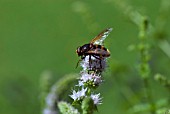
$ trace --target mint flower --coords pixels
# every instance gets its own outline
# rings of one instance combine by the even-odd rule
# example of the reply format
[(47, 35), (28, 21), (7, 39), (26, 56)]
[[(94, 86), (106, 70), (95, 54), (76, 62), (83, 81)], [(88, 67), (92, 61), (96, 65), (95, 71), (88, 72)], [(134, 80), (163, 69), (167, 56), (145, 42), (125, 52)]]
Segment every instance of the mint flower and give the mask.
[(97, 105), (102, 104), (102, 100), (101, 102), (102, 98), (100, 98), (100, 93), (98, 94), (91, 94), (91, 97), (95, 105)]
[(72, 95), (69, 95), (74, 101), (79, 100), (80, 100), (86, 96), (86, 94), (87, 88), (84, 89), (83, 87), (81, 91), (77, 91), (77, 92), (74, 90), (73, 89)]
[(97, 86), (101, 84), (103, 81), (100, 75), (95, 73), (88, 74), (90, 73), (83, 71), (82, 70), (81, 75), (78, 86), (83, 86), (88, 84), (88, 83), (93, 86)]

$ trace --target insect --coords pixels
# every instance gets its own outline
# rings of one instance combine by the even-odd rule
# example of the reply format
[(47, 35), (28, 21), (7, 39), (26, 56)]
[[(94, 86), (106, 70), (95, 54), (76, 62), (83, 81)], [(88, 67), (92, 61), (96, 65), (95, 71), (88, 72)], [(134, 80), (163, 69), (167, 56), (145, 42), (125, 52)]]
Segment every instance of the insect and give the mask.
[[(100, 33), (93, 39), (92, 39), (90, 43), (86, 44), (82, 45), (84, 46), (79, 46), (76, 51), (77, 54), (79, 54), (77, 55), (81, 57), (81, 60), (79, 60), (76, 67), (77, 68), (79, 62), (84, 59), (85, 59), (86, 56), (89, 56), (89, 65), (91, 60), (91, 56), (93, 56), (95, 58), (100, 60), (106, 57), (109, 57), (110, 55), (110, 51), (106, 48), (104, 47), (103, 43), (106, 38), (112, 30), (112, 28), (108, 28), (106, 29)], [(101, 64), (100, 65), (102, 68)]]

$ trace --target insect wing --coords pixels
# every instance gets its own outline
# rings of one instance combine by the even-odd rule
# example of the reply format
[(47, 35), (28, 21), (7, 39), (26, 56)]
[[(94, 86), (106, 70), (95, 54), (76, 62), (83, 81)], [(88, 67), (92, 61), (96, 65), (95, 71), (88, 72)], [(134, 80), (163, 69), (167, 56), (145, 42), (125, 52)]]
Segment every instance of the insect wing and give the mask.
[(103, 31), (93, 39), (92, 40), (90, 43), (101, 45), (103, 45), (103, 42), (110, 33), (112, 30), (112, 28), (108, 28)]

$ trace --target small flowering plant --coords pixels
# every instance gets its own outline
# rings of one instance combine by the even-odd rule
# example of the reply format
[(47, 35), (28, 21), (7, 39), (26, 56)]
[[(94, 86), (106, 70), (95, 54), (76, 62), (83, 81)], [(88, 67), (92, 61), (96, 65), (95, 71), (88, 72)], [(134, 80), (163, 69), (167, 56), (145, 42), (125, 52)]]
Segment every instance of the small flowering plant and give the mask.
[[(83, 100), (88, 97), (89, 98), (93, 101), (92, 104), (85, 104), (88, 105), (92, 105), (94, 109), (89, 109), (92, 110), (96, 110), (98, 105), (102, 104), (102, 99), (100, 95), (100, 93), (95, 93), (94, 91), (103, 81), (102, 77), (101, 75), (103, 71), (104, 71), (107, 66), (106, 64), (107, 58), (104, 58), (100, 60), (93, 57), (92, 58), (90, 62), (91, 62), (91, 66), (89, 66), (89, 56), (86, 56), (86, 58), (80, 62), (80, 64), (83, 69), (80, 73), (80, 77), (79, 78), (78, 83), (75, 88), (77, 87), (78, 88), (77, 92), (76, 90), (72, 90), (72, 94), (68, 96), (70, 96), (74, 101), (73, 104), (79, 103), (77, 104), (82, 104)], [(100, 63), (101, 60), (102, 65), (101, 63), (102, 67), (100, 68), (101, 67), (97, 67), (101, 65), (96, 63)], [(94, 69), (96, 70), (91, 70)]]
[[(80, 104), (82, 109), (82, 113), (91, 114), (96, 110), (97, 110), (97, 105), (102, 104), (102, 99), (100, 95), (100, 93), (95, 93), (95, 91), (94, 91), (103, 81), (102, 76), (101, 76), (103, 71), (104, 71), (107, 66), (106, 61), (107, 63), (107, 59), (110, 55), (110, 54), (109, 50), (104, 47), (102, 43), (103, 43), (104, 40), (112, 30), (112, 28), (107, 28), (107, 29), (103, 31), (91, 41), (91, 43), (83, 45), (82, 47), (78, 47), (77, 51), (76, 49), (78, 55), (81, 56), (80, 65), (82, 67), (82, 71), (80, 72), (80, 76), (78, 82), (78, 83), (75, 88), (76, 89), (77, 87), (77, 90), (72, 90), (72, 94), (68, 96), (70, 96), (74, 101), (73, 104)], [(90, 113), (85, 113), (88, 112)]]

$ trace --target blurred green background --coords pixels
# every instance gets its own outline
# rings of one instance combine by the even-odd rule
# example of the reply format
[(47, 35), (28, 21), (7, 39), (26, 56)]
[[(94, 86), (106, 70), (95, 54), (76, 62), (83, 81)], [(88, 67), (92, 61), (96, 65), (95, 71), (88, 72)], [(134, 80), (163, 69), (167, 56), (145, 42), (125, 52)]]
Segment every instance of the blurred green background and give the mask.
[[(101, 31), (108, 27), (112, 27), (114, 29), (105, 42), (106, 47), (111, 51), (111, 57), (109, 60), (109, 67), (106, 73), (104, 82), (98, 90), (101, 94), (103, 98), (103, 104), (98, 107), (99, 113), (102, 114), (106, 113), (115, 114), (119, 114), (126, 113), (126, 110), (131, 107), (129, 101), (133, 104), (139, 103), (142, 100), (132, 96), (127, 88), (131, 88), (136, 96), (143, 96), (142, 92), (140, 92), (142, 84), (136, 68), (139, 61), (139, 56), (137, 51), (128, 51), (128, 46), (132, 44), (137, 44), (138, 40), (138, 27), (130, 22), (124, 11), (119, 10), (112, 0), (101, 0), (97, 1), (88, 0), (84, 1), (72, 0), (0, 0), (0, 114), (36, 114), (41, 113), (40, 104), (40, 97), (39, 82), (42, 72), (49, 70), (55, 74), (55, 79), (58, 80), (66, 74), (79, 72), (81, 68), (75, 69), (76, 64), (79, 59), (75, 52), (76, 48), (81, 45), (87, 43)], [(159, 15), (159, 9), (161, 4), (161, 0), (129, 0), (129, 2), (133, 7), (144, 15), (148, 15), (151, 24), (156, 25), (156, 19)], [(153, 73), (162, 73), (168, 77), (170, 73), (169, 66), (170, 68), (170, 59), (159, 47), (155, 46), (151, 52), (152, 56), (151, 67)], [(152, 83), (151, 85), (155, 101), (162, 99), (168, 95), (165, 89), (151, 77)], [(164, 27), (167, 37), (170, 32), (170, 27), (169, 18), (167, 17), (168, 22)], [(156, 91), (160, 88), (159, 92)]]

